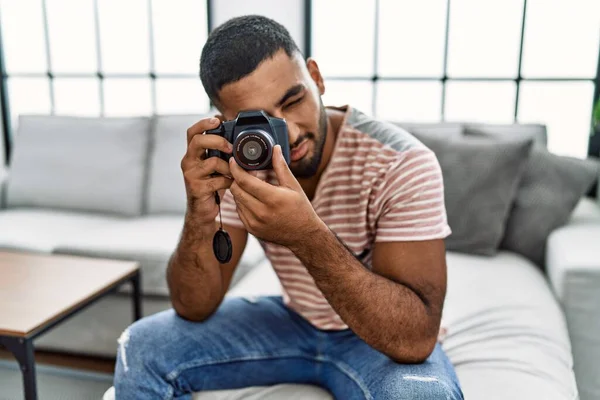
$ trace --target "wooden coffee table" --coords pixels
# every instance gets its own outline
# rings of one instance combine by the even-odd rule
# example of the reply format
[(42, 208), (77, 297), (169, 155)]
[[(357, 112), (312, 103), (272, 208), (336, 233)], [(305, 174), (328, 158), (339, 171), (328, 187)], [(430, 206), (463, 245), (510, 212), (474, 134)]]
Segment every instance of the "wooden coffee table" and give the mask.
[(66, 319), (82, 310), (104, 296), (114, 291), (122, 284), (129, 281), (132, 285), (133, 311), (133, 320), (141, 319), (140, 269), (137, 262), (70, 256), (33, 254), (5, 251), (0, 251), (0, 346), (4, 346), (15, 356), (22, 370), (25, 396), (27, 400), (37, 399), (33, 340)]

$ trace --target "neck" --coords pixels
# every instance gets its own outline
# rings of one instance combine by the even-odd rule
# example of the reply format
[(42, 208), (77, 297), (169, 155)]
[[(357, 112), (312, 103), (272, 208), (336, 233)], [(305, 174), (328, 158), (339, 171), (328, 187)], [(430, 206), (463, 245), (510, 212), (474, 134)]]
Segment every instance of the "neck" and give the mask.
[(334, 109), (326, 109), (327, 117), (327, 132), (325, 142), (323, 148), (323, 152), (319, 166), (315, 175), (309, 178), (299, 178), (298, 181), (309, 199), (312, 200), (314, 196), (318, 183), (331, 158), (337, 137), (337, 133), (339, 130), (343, 121), (344, 115), (342, 111)]

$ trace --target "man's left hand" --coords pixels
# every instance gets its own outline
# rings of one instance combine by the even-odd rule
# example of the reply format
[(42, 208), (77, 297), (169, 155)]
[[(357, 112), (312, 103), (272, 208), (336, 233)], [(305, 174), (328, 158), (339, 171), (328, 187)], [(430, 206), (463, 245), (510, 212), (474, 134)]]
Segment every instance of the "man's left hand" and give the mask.
[(230, 158), (230, 170), (234, 180), (230, 189), (236, 203), (239, 216), (249, 233), (260, 239), (287, 247), (299, 246), (304, 241), (310, 238), (310, 235), (324, 227), (324, 223), (317, 215), (299, 183), (290, 170), (282, 154), (280, 144), (274, 147), (272, 162), (279, 186), (272, 185), (263, 181), (240, 167), (235, 161), (233, 157)]

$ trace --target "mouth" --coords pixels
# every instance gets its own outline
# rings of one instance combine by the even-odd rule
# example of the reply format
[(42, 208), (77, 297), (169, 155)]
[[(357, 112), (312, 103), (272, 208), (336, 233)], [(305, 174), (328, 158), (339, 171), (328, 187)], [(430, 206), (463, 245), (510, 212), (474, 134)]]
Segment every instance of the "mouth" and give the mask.
[(290, 155), (290, 159), (292, 162), (297, 161), (304, 157), (307, 154), (308, 150), (308, 139), (304, 139), (298, 146), (291, 150)]

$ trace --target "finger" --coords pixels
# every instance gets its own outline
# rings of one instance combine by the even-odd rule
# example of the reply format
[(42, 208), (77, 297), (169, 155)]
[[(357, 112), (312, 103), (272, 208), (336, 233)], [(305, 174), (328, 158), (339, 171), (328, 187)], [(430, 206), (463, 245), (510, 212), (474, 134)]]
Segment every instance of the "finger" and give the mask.
[(203, 159), (207, 158), (206, 157), (206, 150), (209, 149), (218, 150), (229, 154), (232, 152), (233, 148), (232, 144), (227, 141), (224, 137), (218, 135), (212, 134), (206, 134), (202, 135), (197, 135), (193, 137), (188, 147), (188, 154), (192, 157)]
[(239, 185), (235, 180), (231, 185), (230, 190), (237, 205), (243, 209), (247, 217), (252, 217), (256, 220), (262, 221), (264, 217), (266, 212), (264, 204), (250, 194), (244, 191)]
[(209, 178), (202, 181), (202, 185), (195, 194), (200, 200), (205, 200), (210, 197), (214, 196), (214, 192), (230, 188), (233, 182), (233, 180), (229, 178), (222, 176), (217, 177)]
[(211, 118), (206, 118), (202, 119), (187, 129), (187, 140), (188, 146), (195, 135), (199, 135), (203, 134), (207, 130), (214, 129), (218, 127), (220, 123), (219, 119), (215, 117)]
[(229, 165), (232, 177), (236, 182), (244, 191), (261, 200), (265, 203), (273, 192), (273, 186), (250, 174), (238, 165), (232, 156), (229, 161)]
[(301, 190), (301, 187), (289, 168), (282, 153), (281, 146), (277, 144), (274, 148), (273, 160), (272, 164), (278, 181), (280, 186), (284, 186), (294, 190)]
[(185, 175), (192, 179), (202, 178), (210, 175), (216, 173), (227, 176), (231, 176), (229, 165), (225, 160), (217, 157), (211, 157), (203, 160), (199, 160), (196, 158), (186, 156), (182, 161), (181, 167)]
[(217, 157), (210, 157), (200, 163), (199, 170), (206, 175), (210, 175), (216, 173), (227, 176), (231, 176), (229, 165), (226, 161)]

